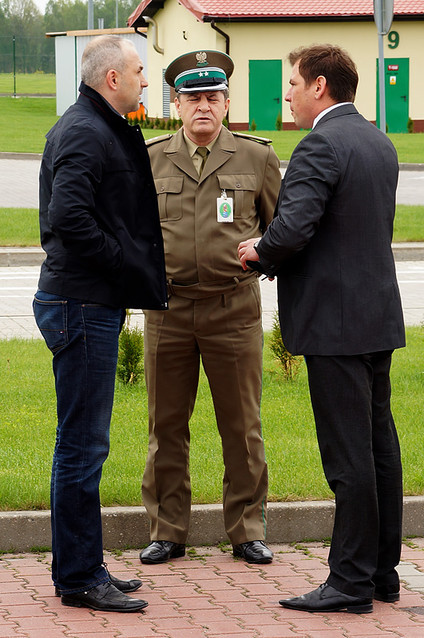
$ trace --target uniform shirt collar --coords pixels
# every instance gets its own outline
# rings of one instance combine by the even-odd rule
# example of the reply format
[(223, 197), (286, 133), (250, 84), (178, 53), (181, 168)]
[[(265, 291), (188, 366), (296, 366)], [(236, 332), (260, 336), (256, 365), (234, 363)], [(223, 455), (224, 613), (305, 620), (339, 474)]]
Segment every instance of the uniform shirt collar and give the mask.
[[(196, 152), (199, 145), (194, 143), (186, 134), (183, 128), (183, 134), (188, 150), (190, 157), (193, 158), (193, 157)], [(219, 132), (218, 134), (206, 147), (208, 150), (210, 152), (217, 139), (219, 135)]]

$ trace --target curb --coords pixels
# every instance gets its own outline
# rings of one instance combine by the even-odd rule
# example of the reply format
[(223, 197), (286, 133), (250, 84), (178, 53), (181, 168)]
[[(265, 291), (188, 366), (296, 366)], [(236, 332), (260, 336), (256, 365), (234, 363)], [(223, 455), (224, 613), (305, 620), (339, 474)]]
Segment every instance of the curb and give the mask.
[[(0, 247), (0, 267), (40, 266), (45, 258), (45, 253), (41, 247)], [(396, 243), (392, 244), (393, 252), (396, 261), (424, 261), (424, 242), (404, 242), (402, 243)]]
[[(334, 501), (307, 501), (300, 502), (268, 503), (267, 539), (268, 543), (289, 543), (305, 541), (320, 541), (331, 538), (334, 518)], [(0, 552), (29, 552), (51, 547), (50, 511), (22, 511), (0, 512)], [(121, 549), (140, 548), (149, 543), (149, 521), (144, 506), (112, 507), (102, 509), (103, 543), (105, 549)], [(229, 542), (224, 527), (221, 503), (211, 505), (196, 505), (192, 507), (190, 529), (187, 544), (192, 546), (213, 545), (224, 542)], [(424, 537), (424, 496), (405, 496), (404, 500), (403, 537)]]

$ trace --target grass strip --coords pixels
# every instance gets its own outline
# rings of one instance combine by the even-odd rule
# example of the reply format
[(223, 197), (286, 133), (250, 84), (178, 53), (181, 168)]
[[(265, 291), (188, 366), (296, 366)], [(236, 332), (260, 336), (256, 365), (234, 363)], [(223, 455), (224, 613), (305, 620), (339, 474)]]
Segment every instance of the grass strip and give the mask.
[[(55, 98), (40, 98), (24, 97), (15, 99), (11, 97), (0, 97), (0, 151), (15, 152), (29, 152), (42, 153), (45, 142), (45, 135), (57, 120)], [(424, 163), (424, 133), (414, 134), (392, 134), (388, 135), (397, 149), (400, 163)], [(309, 131), (299, 130), (280, 131), (272, 130), (270, 131), (247, 131), (247, 134), (271, 138), (276, 153), (281, 160), (288, 160), (297, 144)], [(158, 129), (143, 129), (146, 140), (170, 132)]]
[[(39, 234), (38, 213), (38, 209), (20, 208), (0, 208), (0, 246), (38, 246), (40, 243)], [(398, 204), (396, 211), (394, 230), (394, 242), (415, 242), (424, 241), (424, 206), (400, 205)]]
[[(2, 398), (0, 425), (0, 510), (44, 509), (49, 507), (49, 479), (56, 424), (54, 384), (51, 368), (51, 356), (42, 340), (0, 340), (0, 390)], [(295, 382), (284, 381), (267, 345), (269, 334), (265, 337), (262, 412), (263, 430), (270, 478), (269, 501), (319, 500), (333, 497), (323, 475), (307, 387), (306, 368), (303, 362)], [(117, 381), (111, 433), (111, 453), (104, 467), (101, 489), (101, 501), (104, 506), (141, 504), (140, 488), (147, 448), (148, 434), (147, 396), (144, 385), (128, 388)], [(395, 351), (392, 370), (393, 410), (400, 437), (404, 467), (404, 492), (408, 495), (424, 495), (422, 416), (422, 400), (424, 388), (424, 326), (407, 328), (407, 348)], [(197, 401), (191, 423), (191, 452), (190, 463), (194, 503), (221, 503), (223, 466), (220, 440), (215, 421), (212, 402), (206, 378), (202, 372)]]

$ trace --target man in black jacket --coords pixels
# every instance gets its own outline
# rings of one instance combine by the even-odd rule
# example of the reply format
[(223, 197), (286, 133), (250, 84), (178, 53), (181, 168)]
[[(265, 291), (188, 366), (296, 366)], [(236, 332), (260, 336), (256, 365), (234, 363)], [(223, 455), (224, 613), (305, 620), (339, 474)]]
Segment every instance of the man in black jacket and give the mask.
[(154, 186), (148, 155), (140, 129), (129, 125), (122, 115), (138, 108), (140, 93), (147, 84), (137, 51), (130, 41), (114, 36), (101, 36), (88, 43), (82, 58), (80, 96), (48, 133), (40, 171), (40, 220), (41, 242), (46, 253), (33, 306), (36, 321), (52, 354), (56, 388), (58, 422), (51, 481), (52, 575), (57, 593), (65, 605), (90, 607), (95, 610), (129, 612), (142, 610), (148, 602), (124, 595), (141, 587), (140, 580), (121, 581), (110, 575), (103, 562), (102, 535), (99, 490), (102, 466), (109, 452), (109, 430), (113, 399), (119, 335), (127, 307), (163, 310), (167, 307), (163, 246)]
[(330, 573), (326, 582), (317, 589), (303, 596), (280, 601), (282, 606), (305, 611), (328, 611), (371, 612), (373, 597), (386, 603), (399, 600), (399, 577), (395, 569), (400, 559), (402, 511), (402, 472), (398, 439), (390, 407), (390, 370), (392, 350), (405, 345), (403, 317), (391, 245), (398, 170), (396, 151), (388, 138), (359, 114), (353, 104), (358, 80), (356, 67), (346, 52), (332, 45), (317, 45), (290, 53), (289, 59), (293, 67), (287, 99), (297, 126), (313, 129), (298, 145), (293, 153), (282, 184), (275, 218), (262, 238), (241, 242), (239, 253), (244, 268), (258, 260), (266, 274), (278, 276), (279, 313), (284, 343), (291, 353), (305, 355), (310, 391), (323, 467), (336, 501), (335, 521), (329, 558)]

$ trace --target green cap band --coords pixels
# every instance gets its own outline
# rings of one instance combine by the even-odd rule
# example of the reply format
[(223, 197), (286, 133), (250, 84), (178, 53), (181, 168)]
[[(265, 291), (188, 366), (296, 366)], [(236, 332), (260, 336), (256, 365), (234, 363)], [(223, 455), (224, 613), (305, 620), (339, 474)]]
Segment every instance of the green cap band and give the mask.
[(227, 78), (225, 73), (222, 69), (215, 67), (208, 67), (203, 69), (192, 69), (182, 72), (175, 79), (174, 84), (176, 92), (183, 85), (187, 84), (192, 85), (198, 84), (200, 86), (209, 82), (212, 84), (223, 84), (227, 85)]

